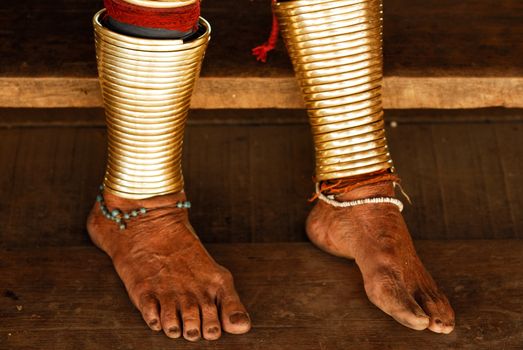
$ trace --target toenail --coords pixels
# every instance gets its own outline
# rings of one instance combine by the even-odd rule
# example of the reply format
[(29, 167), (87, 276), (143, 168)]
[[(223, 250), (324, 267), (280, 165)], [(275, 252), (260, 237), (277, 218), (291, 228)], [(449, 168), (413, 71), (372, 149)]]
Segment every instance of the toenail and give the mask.
[(150, 321), (149, 326), (153, 327), (157, 325), (158, 324), (158, 320), (157, 319), (153, 319), (155, 320)]
[(220, 329), (219, 328), (215, 326), (216, 327), (212, 327), (207, 330), (208, 333), (213, 334), (218, 333)]
[(174, 326), (174, 327), (169, 328), (168, 332), (174, 334), (180, 333), (178, 332), (180, 331), (179, 327)]
[(230, 315), (229, 319), (231, 323), (236, 324), (243, 323), (247, 323), (249, 322), (249, 318), (246, 313), (240, 312), (238, 312), (231, 315)]
[(194, 329), (187, 331), (187, 336), (191, 338), (195, 338), (199, 336), (199, 331), (197, 329)]

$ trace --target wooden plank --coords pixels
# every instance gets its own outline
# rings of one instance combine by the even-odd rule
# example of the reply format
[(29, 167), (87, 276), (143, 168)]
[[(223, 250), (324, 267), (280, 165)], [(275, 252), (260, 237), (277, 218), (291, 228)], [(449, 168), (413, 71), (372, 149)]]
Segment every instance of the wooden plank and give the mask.
[[(476, 123), (438, 123), (436, 124), (400, 124), (395, 128), (390, 128), (388, 133), (392, 155), (408, 193), (412, 193), (413, 203), (404, 213), (415, 237), (423, 238), (461, 238), (465, 239), (480, 238), (511, 238), (519, 235), (523, 222), (520, 205), (516, 198), (520, 192), (514, 174), (521, 170), (521, 164), (513, 158), (522, 150), (521, 144), (513, 138), (522, 131), (519, 123), (497, 124), (493, 125)], [(506, 181), (507, 175), (510, 180), (508, 187)], [(496, 134), (503, 135), (501, 141)], [(504, 164), (512, 170), (504, 169)], [(504, 150), (498, 149), (501, 143)]]
[[(194, 205), (191, 211), (192, 220), (202, 239), (207, 242), (249, 242), (304, 241), (304, 220), (311, 206), (307, 201), (313, 190), (311, 178), (313, 169), (312, 143), (304, 111), (271, 111), (237, 110), (233, 111), (194, 111), (186, 136), (184, 164), (187, 191)], [(492, 112), (504, 123), (489, 124), (486, 111), (387, 111), (388, 120), (396, 122), (396, 127), (388, 127), (391, 152), (405, 188), (412, 198), (415, 205), (406, 207), (404, 213), (414, 237), (430, 239), (513, 238), (523, 238), (523, 186), (517, 175), (522, 172), (520, 160), (523, 156), (521, 123), (513, 110), (503, 114), (500, 110)], [(84, 223), (103, 173), (105, 157), (105, 135), (101, 112), (72, 110), (59, 112), (56, 121), (48, 109), (40, 118), (35, 110), (29, 118), (33, 124), (18, 123), (21, 114), (13, 112), (0, 132), (0, 169), (6, 169), (5, 176), (0, 177), (0, 232), (0, 245), (23, 246), (28, 243), (44, 246), (75, 246), (87, 244)], [(93, 127), (88, 127), (89, 118), (94, 119)], [(454, 118), (460, 123), (449, 123)]]
[(247, 242), (251, 240), (251, 218), (248, 214), (251, 207), (251, 191), (249, 180), (251, 176), (248, 168), (249, 160), (248, 150), (250, 141), (248, 128), (233, 126), (219, 126), (197, 126), (188, 129), (186, 136), (186, 155), (184, 164), (187, 192), (195, 206), (199, 207), (199, 210), (191, 212), (191, 218), (197, 232), (205, 232), (208, 240), (214, 242), (220, 242), (223, 238), (227, 241), (237, 241)]
[(249, 165), (251, 173), (250, 184), (253, 201), (251, 210), (253, 242), (269, 242), (274, 241), (271, 232), (279, 232), (277, 241), (293, 241), (305, 239), (304, 225), (306, 214), (312, 207), (306, 200), (312, 194), (313, 158), (313, 148), (308, 125), (293, 125), (291, 126), (270, 126), (253, 128), (251, 132), (252, 136), (250, 144)]
[(103, 129), (85, 129), (40, 128), (24, 130), (12, 130), (0, 129), (1, 148), (16, 155), (14, 162), (9, 157), (0, 159), (11, 175), (2, 180), (2, 196), (8, 196), (10, 200), (2, 201), (0, 214), (2, 245), (14, 242), (23, 245), (25, 234), (34, 244), (61, 245), (65, 242), (76, 244), (84, 244), (89, 241), (86, 235), (82, 234), (86, 216), (96, 191), (96, 185), (102, 178), (105, 160), (105, 134)]
[[(436, 156), (434, 151), (431, 130), (432, 124), (411, 125), (400, 122), (397, 127), (388, 129), (388, 138), (390, 142), (390, 150), (398, 173), (402, 180), (401, 184), (412, 200), (413, 204), (407, 206), (403, 213), (413, 235), (420, 238), (430, 238), (431, 236), (446, 237), (448, 228), (444, 219), (443, 204), (443, 199), (441, 195), (441, 185), (437, 170)], [(388, 117), (395, 119), (393, 114), (389, 113)]]
[[(505, 148), (509, 145), (522, 148), (514, 144), (511, 135), (521, 134), (522, 130), (520, 124), (511, 125), (507, 124), (494, 125), (487, 127), (480, 125), (461, 124), (459, 125), (432, 126), (432, 140), (436, 155), (437, 173), (444, 205), (444, 214), (448, 231), (461, 231), (469, 238), (479, 238), (486, 234), (493, 238), (500, 237), (510, 237), (522, 225), (523, 217), (510, 215), (513, 207), (518, 208), (518, 204), (514, 204), (514, 197), (508, 193), (504, 178), (514, 172), (504, 169), (500, 159), (506, 159), (504, 152), (498, 149), (500, 143)], [(506, 139), (500, 142), (497, 140), (496, 133), (502, 133)], [(522, 169), (517, 160), (514, 164), (507, 164), (510, 166)], [(447, 163), (453, 164), (453, 171), (448, 171)]]
[[(516, 0), (501, 0), (494, 6), (487, 0), (445, 1), (431, 1), (394, 0), (385, 3), (385, 62), (384, 103), (387, 108), (473, 108), (489, 106), (523, 107), (520, 97), (523, 91), (523, 64), (519, 58), (523, 54), (522, 4)], [(38, 1), (25, 0), (17, 3), (5, 2), (0, 5), (0, 18), (6, 29), (0, 33), (0, 88), (4, 92), (0, 97), (0, 106), (13, 107), (85, 107), (102, 106), (97, 80), (90, 17), (102, 6), (101, 1), (80, 0)], [(303, 104), (283, 44), (279, 45), (266, 64), (257, 63), (250, 54), (251, 48), (264, 41), (270, 27), (270, 8), (266, 0), (223, 0), (225, 1), (204, 3), (202, 10), (213, 26), (213, 38), (207, 53), (202, 72), (202, 77), (196, 88), (193, 105), (197, 108), (301, 108)], [(234, 18), (249, 18), (240, 22)]]
[[(0, 108), (0, 128), (37, 127), (105, 127), (105, 122), (103, 108)], [(387, 121), (404, 124), (481, 123), (517, 123), (523, 121), (523, 109), (487, 108), (468, 110), (443, 110), (433, 109), (385, 110)], [(260, 109), (247, 111), (242, 109), (191, 109), (187, 123), (191, 125), (293, 125), (306, 124), (308, 120), (306, 111), (297, 109)]]
[[(517, 77), (386, 77), (384, 79), (383, 102), (385, 108), (394, 109), (421, 108), (471, 108), (494, 107), (522, 108), (523, 78)], [(250, 77), (209, 77), (203, 76), (197, 82), (192, 101), (192, 108), (214, 109), (249, 108), (303, 108), (304, 104), (296, 81), (294, 77), (270, 77), (266, 78)], [(103, 105), (97, 78), (38, 77), (34, 78), (0, 77), (0, 88), (4, 92), (0, 97), (0, 107), (40, 108), (89, 107), (99, 107)]]
[(523, 128), (521, 124), (515, 125), (497, 125), (493, 126), (495, 134), (496, 144), (497, 151), (499, 155), (497, 159), (499, 166), (502, 170), (503, 176), (499, 178), (499, 188), (488, 195), (492, 198), (492, 206), (504, 200), (504, 196), (499, 193), (506, 193), (506, 199), (510, 204), (506, 211), (512, 219), (512, 226), (514, 233), (523, 229), (523, 205), (517, 200), (523, 196), (523, 192), (519, 185), (521, 181), (519, 175), (523, 173), (523, 165), (518, 151), (522, 148), (515, 140), (521, 139)]
[(420, 256), (449, 298), (457, 314), (456, 329), (451, 335), (443, 336), (426, 331), (418, 332), (402, 327), (376, 308), (366, 299), (359, 271), (354, 263), (328, 255), (307, 244), (246, 244), (210, 245), (209, 249), (219, 262), (232, 270), (239, 292), (253, 319), (253, 330), (242, 336), (225, 335), (220, 341), (191, 344), (183, 340), (172, 340), (147, 330), (139, 314), (132, 306), (107, 257), (94, 247), (21, 249), (0, 252), (2, 289), (0, 300), (0, 349), (109, 349), (122, 348), (145, 349), (166, 349), (174, 347), (181, 349), (343, 349), (351, 348), (364, 349), (519, 349), (523, 343), (523, 305), (519, 302), (523, 296), (523, 263), (521, 257), (523, 242), (515, 240), (489, 241), (421, 241), (416, 243)]
[[(384, 15), (385, 70), (389, 76), (410, 76), (427, 77), (450, 76), (487, 76), (520, 77), (523, 72), (523, 64), (520, 59), (523, 48), (521, 40), (523, 29), (520, 25), (523, 11), (523, 4), (517, 0), (502, 0), (497, 2), (495, 7), (487, 0), (466, 0), (459, 2), (448, 0), (430, 0), (421, 2), (412, 0), (393, 0), (385, 2)], [(0, 6), (0, 16), (5, 29), (0, 34), (1, 76), (23, 77), (94, 77), (96, 73), (91, 20), (94, 13), (103, 7), (102, 1), (82, 0), (22, 0), (15, 2), (3, 2)], [(279, 77), (292, 75), (291, 66), (281, 43), (269, 59), (269, 64), (261, 64), (252, 59), (250, 49), (267, 39), (271, 24), (270, 5), (264, 0), (223, 0), (219, 2), (202, 3), (202, 15), (209, 20), (213, 28), (213, 36), (208, 52), (203, 72), (203, 76), (236, 77)]]

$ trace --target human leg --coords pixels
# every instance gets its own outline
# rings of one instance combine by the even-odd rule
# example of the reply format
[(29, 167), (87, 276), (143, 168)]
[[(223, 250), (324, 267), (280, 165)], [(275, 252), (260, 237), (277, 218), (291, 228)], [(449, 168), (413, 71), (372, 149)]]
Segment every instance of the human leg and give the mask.
[(399, 209), (400, 204), (394, 197), (394, 183), (398, 181), (386, 143), (381, 97), (382, 79), (382, 0), (321, 0), (313, 1), (295, 0), (276, 3), (274, 9), (306, 103), (314, 141), (319, 200), (307, 218), (307, 232), (312, 242), (329, 253), (355, 260), (362, 272), (368, 297), (378, 307), (404, 325), (414, 329), (430, 329), (435, 332), (448, 333), (454, 328), (454, 313), (447, 299), (419, 260)]
[[(246, 333), (250, 328), (250, 319), (235, 290), (232, 277), (228, 270), (216, 263), (204, 248), (189, 222), (187, 212), (190, 205), (183, 190), (181, 159), (184, 130), (194, 83), (199, 74), (201, 63), (211, 30), (207, 22), (196, 15), (196, 23), (176, 28), (149, 28), (141, 22), (125, 23), (121, 19), (141, 17), (132, 14), (152, 11), (144, 5), (158, 2), (145, 0), (106, 1), (106, 7), (119, 5), (123, 12), (130, 8), (134, 13), (116, 13), (114, 21), (107, 17), (107, 11), (101, 11), (93, 18), (99, 74), (106, 115), (108, 138), (108, 162), (101, 192), (88, 218), (87, 227), (93, 242), (111, 257), (134, 305), (139, 309), (150, 328), (157, 331), (163, 330), (168, 337), (176, 338), (182, 335), (189, 340), (197, 340), (202, 336), (210, 340), (219, 338), (222, 330), (231, 333)], [(174, 13), (181, 7), (194, 5), (196, 1), (171, 1)]]

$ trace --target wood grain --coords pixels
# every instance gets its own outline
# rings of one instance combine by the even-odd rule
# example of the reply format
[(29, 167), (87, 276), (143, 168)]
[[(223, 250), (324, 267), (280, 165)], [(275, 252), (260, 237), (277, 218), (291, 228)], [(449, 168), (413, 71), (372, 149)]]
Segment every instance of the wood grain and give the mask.
[(253, 331), (243, 336), (226, 335), (219, 341), (192, 344), (183, 340), (173, 340), (147, 330), (139, 314), (130, 303), (122, 285), (112, 268), (110, 259), (93, 247), (0, 250), (0, 276), (2, 283), (0, 301), (0, 349), (116, 349), (121, 348), (144, 349), (313, 349), (519, 349), (523, 344), (523, 307), (520, 301), (523, 296), (523, 264), (521, 258), (523, 242), (515, 240), (491, 241), (420, 241), (416, 243), (420, 256), (449, 298), (457, 314), (456, 329), (451, 335), (443, 336), (426, 331), (418, 332), (402, 327), (375, 307), (366, 299), (359, 271), (354, 263), (327, 255), (308, 244), (244, 244), (210, 245), (209, 249), (218, 262), (232, 270), (239, 292), (253, 319)]
[[(190, 215), (201, 238), (207, 242), (280, 242), (305, 240), (304, 221), (311, 207), (307, 200), (312, 192), (313, 155), (311, 138), (304, 111), (261, 110), (209, 111), (199, 110), (192, 113), (186, 135), (184, 151), (184, 169), (188, 194), (193, 204)], [(388, 127), (390, 148), (405, 189), (413, 200), (413, 206), (407, 205), (404, 214), (414, 237), (428, 239), (523, 238), (523, 185), (521, 181), (523, 150), (521, 111), (483, 110), (459, 111), (387, 111), (387, 120), (396, 122), (397, 127)], [(105, 158), (105, 134), (102, 110), (45, 110), (2, 110), (0, 116), (0, 193), (0, 246), (13, 247), (34, 246), (79, 246), (87, 244), (84, 222), (103, 175)], [(492, 119), (504, 120), (493, 124)]]
[[(384, 108), (395, 109), (424, 108), (440, 108), (449, 109), (494, 107), (523, 108), (523, 78), (519, 77), (406, 77), (386, 76), (384, 80), (383, 97)], [(194, 109), (208, 109), (303, 108), (304, 104), (295, 77), (220, 77), (204, 76), (197, 81), (191, 105)], [(0, 87), (4, 93), (0, 97), (0, 107), (32, 108), (103, 107), (98, 78), (40, 77), (0, 77)]]
[[(523, 49), (521, 20), (523, 15), (523, 4), (517, 0), (500, 0), (494, 5), (489, 0), (466, 0), (458, 2), (451, 0), (390, 0), (384, 2), (384, 16), (385, 70), (388, 76), (410, 76), (427, 77), (450, 76), (483, 76), (520, 77), (523, 72), (523, 64), (520, 58)], [(0, 4), (0, 13), (4, 30), (0, 32), (1, 76), (52, 77), (95, 77), (96, 69), (91, 21), (92, 15), (104, 6), (101, 0), (20, 0), (15, 2), (5, 1)], [(210, 21), (213, 27), (213, 35), (203, 70), (203, 76), (238, 77), (279, 77), (292, 75), (291, 66), (281, 42), (267, 64), (257, 63), (250, 54), (251, 48), (266, 40), (271, 25), (270, 4), (265, 0), (223, 0), (202, 3), (202, 15)]]
[[(384, 39), (385, 71), (384, 102), (387, 108), (473, 108), (489, 106), (523, 107), (521, 96), (523, 91), (523, 43), (520, 39), (523, 35), (523, 4), (517, 0), (501, 0), (494, 5), (488, 0), (443, 1), (394, 0), (385, 2), (385, 35)], [(4, 30), (0, 31), (0, 107), (88, 107), (101, 106), (96, 73), (91, 23), (91, 17), (102, 5), (102, 1), (84, 0), (23, 0), (15, 2), (6, 1), (0, 4), (0, 17)], [(251, 48), (265, 41), (270, 28), (270, 8), (267, 0), (224, 0), (204, 3), (202, 13), (213, 25), (213, 37), (207, 53), (202, 72), (202, 78), (196, 88), (193, 106), (197, 108), (300, 108), (303, 104), (284, 48), (281, 42), (266, 64), (256, 62), (250, 53)]]

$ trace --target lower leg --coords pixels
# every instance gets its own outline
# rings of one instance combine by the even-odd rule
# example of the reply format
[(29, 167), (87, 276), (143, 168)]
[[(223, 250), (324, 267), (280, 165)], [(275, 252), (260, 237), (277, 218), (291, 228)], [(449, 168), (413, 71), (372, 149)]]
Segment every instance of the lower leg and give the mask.
[(405, 326), (419, 330), (427, 328), (435, 332), (448, 333), (454, 328), (454, 313), (446, 298), (419, 260), (394, 195), (395, 176), (385, 137), (381, 95), (382, 73), (382, 39), (381, 0), (344, 3), (332, 0), (310, 1), (295, 0), (277, 3), (274, 7), (307, 107), (313, 135), (316, 154), (316, 174), (319, 200), (307, 218), (307, 233), (313, 243), (331, 254), (355, 260), (361, 270), (368, 298), (377, 306)]
[[(103, 186), (87, 222), (88, 231), (94, 243), (109, 255), (133, 302), (150, 328), (156, 331), (162, 330), (171, 338), (183, 337), (189, 340), (197, 340), (201, 336), (209, 340), (218, 339), (223, 331), (238, 334), (250, 330), (250, 319), (235, 290), (230, 272), (215, 262), (205, 249), (189, 223), (181, 169), (181, 159), (184, 128), (194, 82), (198, 75), (205, 48), (209, 39), (210, 27), (204, 20), (200, 20), (198, 29), (184, 34), (184, 40), (155, 39), (156, 31), (133, 23), (122, 26), (108, 18), (105, 12), (99, 12), (94, 19), (99, 74), (105, 106), (108, 131), (108, 161)], [(173, 35), (172, 28), (161, 30), (162, 35)], [(120, 0), (112, 0), (105, 3), (124, 3)], [(135, 36), (138, 27), (140, 38)]]

